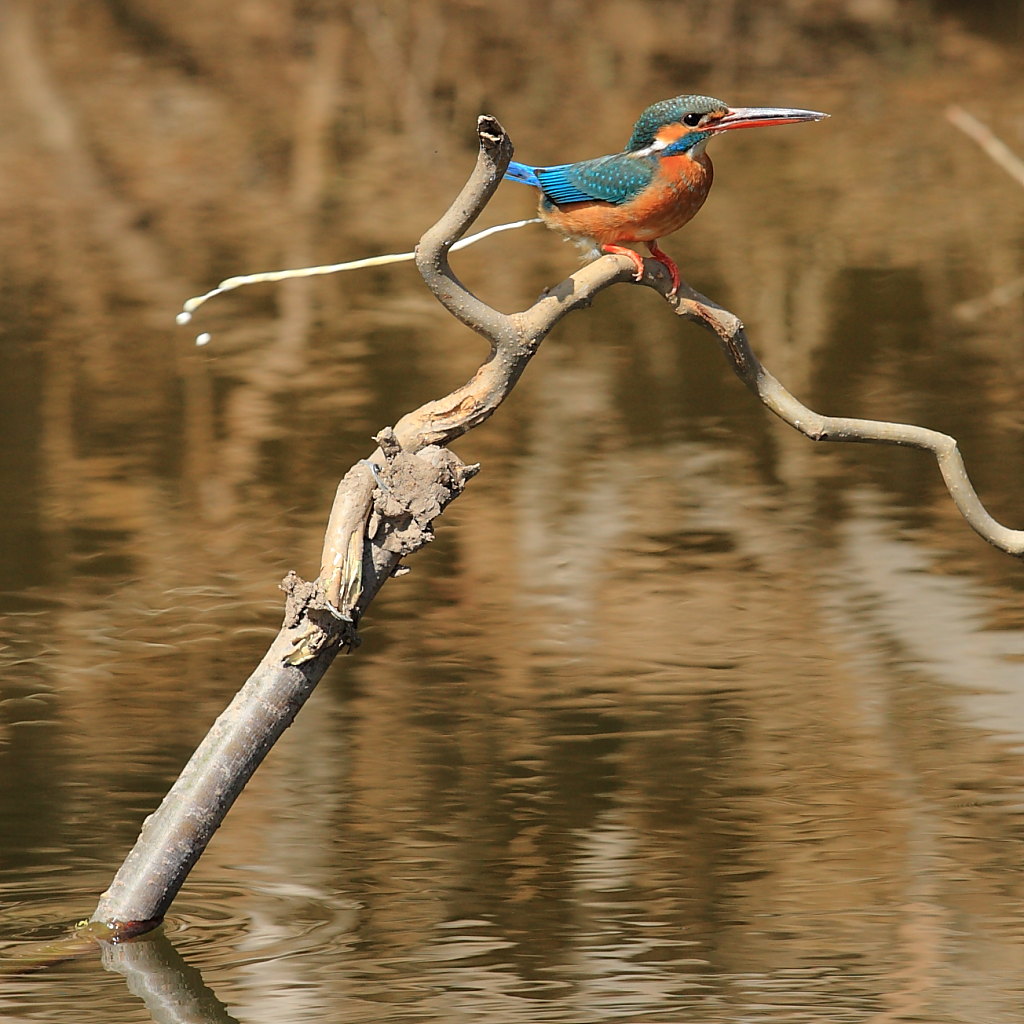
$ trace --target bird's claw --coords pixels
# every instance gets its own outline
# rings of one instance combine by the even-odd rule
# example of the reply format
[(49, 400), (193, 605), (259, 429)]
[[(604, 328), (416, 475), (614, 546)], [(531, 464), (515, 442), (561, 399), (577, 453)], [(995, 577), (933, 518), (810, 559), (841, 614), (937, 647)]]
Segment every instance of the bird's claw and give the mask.
[(611, 244), (606, 244), (601, 246), (602, 251), (609, 254), (626, 256), (633, 263), (634, 269), (633, 278), (638, 282), (642, 281), (645, 273), (644, 259), (636, 252), (628, 247)]
[(670, 274), (672, 285), (667, 297), (672, 298), (676, 296), (681, 283), (681, 278), (678, 268), (673, 260), (663, 251), (659, 247), (656, 242), (648, 242), (647, 245), (652, 257), (664, 266)]

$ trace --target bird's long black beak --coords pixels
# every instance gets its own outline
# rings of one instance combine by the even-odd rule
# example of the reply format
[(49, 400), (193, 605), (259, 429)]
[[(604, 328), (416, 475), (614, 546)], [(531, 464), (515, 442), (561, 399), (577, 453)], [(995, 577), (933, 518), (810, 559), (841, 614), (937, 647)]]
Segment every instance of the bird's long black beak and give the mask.
[(728, 113), (714, 124), (707, 126), (714, 131), (761, 126), (781, 125), (806, 121), (818, 121), (830, 116), (825, 113), (808, 110), (788, 108), (741, 108), (730, 108)]

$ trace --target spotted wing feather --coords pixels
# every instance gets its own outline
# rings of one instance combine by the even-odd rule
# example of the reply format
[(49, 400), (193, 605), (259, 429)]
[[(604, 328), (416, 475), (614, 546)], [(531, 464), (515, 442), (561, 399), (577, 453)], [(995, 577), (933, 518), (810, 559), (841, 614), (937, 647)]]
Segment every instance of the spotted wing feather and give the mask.
[(642, 192), (650, 183), (654, 175), (654, 161), (625, 154), (616, 154), (587, 161), (550, 167), (536, 167), (532, 169), (545, 196), (557, 205), (598, 200), (618, 205), (626, 203)]

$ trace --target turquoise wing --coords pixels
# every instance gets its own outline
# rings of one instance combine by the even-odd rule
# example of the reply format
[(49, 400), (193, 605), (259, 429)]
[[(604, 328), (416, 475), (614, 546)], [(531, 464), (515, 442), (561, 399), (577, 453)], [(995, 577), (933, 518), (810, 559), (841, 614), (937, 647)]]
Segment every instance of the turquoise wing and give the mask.
[(653, 161), (625, 154), (616, 154), (582, 162), (548, 167), (532, 168), (544, 194), (556, 205), (598, 200), (618, 204), (626, 203), (642, 192), (650, 184), (655, 172)]

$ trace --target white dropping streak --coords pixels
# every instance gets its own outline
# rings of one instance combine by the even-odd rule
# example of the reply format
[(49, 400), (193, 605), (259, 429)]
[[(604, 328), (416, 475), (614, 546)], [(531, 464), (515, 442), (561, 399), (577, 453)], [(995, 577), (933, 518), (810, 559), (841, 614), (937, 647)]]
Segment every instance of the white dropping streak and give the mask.
[[(267, 283), (332, 274), (344, 271), (410, 261), (415, 258), (415, 251), (397, 254), (388, 254), (336, 264), (235, 276), (224, 280), (215, 288), (202, 295), (191, 297), (183, 305), (183, 311), (176, 316), (176, 323), (183, 325), (190, 323), (194, 311), (213, 297), (246, 285), (258, 283)], [(494, 234), (541, 222), (538, 217), (490, 227), (458, 241), (451, 246), (450, 251), (456, 251), (465, 248)], [(210, 335), (200, 335), (197, 339), (197, 344), (207, 344)], [(205, 337), (205, 341), (200, 342), (199, 338)]]

